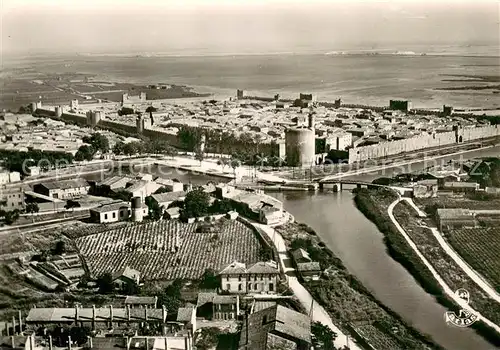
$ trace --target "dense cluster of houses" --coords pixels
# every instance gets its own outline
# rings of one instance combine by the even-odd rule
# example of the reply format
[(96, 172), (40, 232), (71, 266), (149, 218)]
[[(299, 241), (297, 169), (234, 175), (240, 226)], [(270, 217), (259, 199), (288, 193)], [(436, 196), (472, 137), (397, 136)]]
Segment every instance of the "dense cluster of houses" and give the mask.
[[(176, 314), (170, 315), (164, 305), (158, 305), (158, 298), (146, 296), (127, 296), (123, 301), (121, 306), (91, 307), (76, 306), (71, 308), (31, 308), (24, 320), (20, 313), (18, 319), (13, 317), (12, 324), (6, 323), (5, 332), (1, 331), (6, 337), (0, 338), (0, 342), (19, 345), (23, 342), (33, 344), (42, 349), (53, 349), (51, 342), (49, 347), (43, 337), (22, 336), (41, 329), (51, 330), (62, 325), (72, 327), (86, 327), (93, 330), (93, 337), (88, 339), (86, 346), (92, 348), (103, 349), (105, 337), (112, 336), (116, 344), (120, 343), (120, 337), (133, 337), (150, 336), (159, 349), (167, 344), (169, 349), (177, 349), (192, 350), (196, 332), (201, 328), (210, 326), (215, 321), (219, 327), (239, 321), (241, 328), (237, 348), (243, 350), (271, 348), (278, 345), (288, 349), (309, 349), (311, 345), (311, 321), (309, 316), (278, 304), (274, 299), (254, 299), (248, 304), (248, 297), (257, 294), (261, 296), (276, 294), (280, 276), (279, 268), (274, 261), (256, 263), (250, 266), (236, 262), (224, 267), (219, 271), (220, 287), (218, 291), (202, 291), (198, 293), (196, 304), (188, 304), (179, 308)], [(117, 285), (130, 282), (139, 283), (140, 277), (138, 272), (127, 267), (120, 273), (113, 277), (113, 282)], [(241, 308), (242, 297), (247, 298), (245, 312)]]

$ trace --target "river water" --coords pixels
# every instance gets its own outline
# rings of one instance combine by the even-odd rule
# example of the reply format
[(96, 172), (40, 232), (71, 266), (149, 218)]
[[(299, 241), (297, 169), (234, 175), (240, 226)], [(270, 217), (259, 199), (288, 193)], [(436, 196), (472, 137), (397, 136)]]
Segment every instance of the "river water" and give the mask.
[[(341, 259), (348, 270), (354, 275), (384, 304), (399, 314), (411, 324), (422, 332), (430, 335), (437, 343), (450, 350), (468, 350), (473, 349), (484, 350), (495, 349), (471, 329), (464, 329), (448, 326), (443, 319), (446, 309), (420, 287), (408, 272), (388, 255), (382, 234), (372, 222), (367, 219), (356, 207), (353, 201), (353, 194), (349, 191), (335, 193), (326, 191), (317, 193), (301, 192), (269, 193), (275, 197), (283, 201), (285, 209), (295, 216), (296, 221), (308, 223), (330, 249)], [(466, 159), (482, 156), (500, 156), (500, 147), (467, 153), (460, 156), (451, 156), (443, 158), (439, 162), (462, 157)], [(382, 174), (365, 174), (353, 178), (369, 182)], [(384, 176), (390, 176), (396, 172), (401, 172), (400, 168), (385, 171)], [(423, 169), (424, 163), (412, 164), (412, 170)]]
[[(314, 229), (329, 248), (341, 259), (348, 270), (354, 275), (384, 304), (396, 312), (420, 331), (430, 335), (433, 340), (449, 350), (489, 350), (495, 348), (470, 329), (464, 329), (448, 326), (443, 319), (446, 309), (436, 302), (434, 298), (423, 290), (406, 270), (387, 254), (382, 234), (372, 222), (367, 219), (354, 205), (352, 192), (346, 191), (337, 193), (329, 192), (308, 192), (299, 191), (279, 193), (273, 192), (269, 193), (284, 202), (285, 209), (294, 215), (297, 221), (306, 223)], [(500, 156), (500, 146), (485, 150), (469, 152), (461, 155), (449, 156), (437, 160), (412, 164), (410, 169), (395, 168), (386, 170), (382, 173), (360, 175), (351, 177), (360, 180), (369, 181), (382, 176), (389, 176), (409, 170), (415, 171), (436, 163), (443, 163), (453, 159), (467, 159), (483, 156)], [(223, 179), (179, 171), (165, 167), (152, 167), (144, 172), (177, 179), (184, 183), (203, 184), (209, 181), (228, 181)]]

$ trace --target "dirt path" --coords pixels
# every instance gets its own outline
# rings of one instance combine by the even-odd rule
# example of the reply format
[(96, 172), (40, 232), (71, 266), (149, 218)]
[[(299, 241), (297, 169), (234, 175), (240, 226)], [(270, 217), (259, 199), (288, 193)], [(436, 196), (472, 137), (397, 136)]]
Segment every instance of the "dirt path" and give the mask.
[(315, 321), (320, 322), (327, 326), (338, 335), (334, 343), (337, 348), (341, 348), (347, 346), (352, 350), (362, 350), (349, 336), (345, 334), (336, 326), (334, 324), (328, 312), (316, 301), (315, 302), (311, 295), (298, 280), (295, 274), (295, 270), (292, 268), (286, 267), (285, 262), (290, 260), (286, 248), (284, 240), (280, 234), (270, 226), (259, 224), (252, 224), (254, 225), (266, 233), (273, 242), (278, 251), (281, 265), (282, 266), (288, 281), (289, 286), (297, 297), (306, 310), (310, 310), (312, 304), (312, 320)]
[[(435, 238), (439, 243), (441, 247), (470, 278), (492, 299), (499, 303), (500, 303), (500, 295), (496, 291), (487, 281), (487, 280), (476, 271), (470, 267), (468, 263), (452, 248), (444, 238), (440, 231), (437, 228), (433, 227), (429, 228), (433, 234)], [(419, 216), (423, 217), (428, 216), (418, 208), (415, 204), (412, 199), (408, 198), (403, 198), (419, 213)]]
[(424, 263), (443, 290), (445, 294), (457, 304), (464, 309), (467, 310), (476, 315), (485, 323), (489, 326), (493, 328), (500, 334), (500, 327), (493, 322), (481, 315), (478, 311), (471, 308), (463, 299), (458, 297), (455, 293), (446, 283), (439, 274), (434, 268), (432, 264), (427, 260), (419, 250), (417, 246), (408, 235), (401, 226), (396, 219), (393, 212), (395, 206), (399, 203), (405, 199), (399, 198), (392, 202), (389, 206), (387, 210), (389, 217), (400, 233), (405, 239), (409, 245), (414, 251), (421, 260)]

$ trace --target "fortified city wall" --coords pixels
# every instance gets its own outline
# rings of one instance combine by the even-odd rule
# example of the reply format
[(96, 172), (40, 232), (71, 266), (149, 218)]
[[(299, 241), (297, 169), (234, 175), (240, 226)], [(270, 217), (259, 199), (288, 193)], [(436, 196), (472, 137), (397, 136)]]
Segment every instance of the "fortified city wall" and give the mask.
[[(500, 126), (497, 125), (493, 126), (489, 126), (469, 128), (460, 128), (456, 130), (428, 135), (419, 135), (407, 139), (383, 142), (378, 144), (352, 148), (348, 150), (348, 160), (349, 164), (379, 158), (417, 151), (429, 148), (445, 146), (482, 139), (496, 137), (500, 137)], [(38, 107), (32, 114), (39, 117), (48, 117), (78, 124), (84, 126), (88, 125), (87, 116), (75, 113), (62, 112), (61, 117), (57, 117), (55, 109)], [(100, 119), (96, 126), (103, 129), (120, 130), (132, 135), (138, 135), (137, 126), (125, 124), (108, 120)], [(175, 147), (182, 148), (179, 138), (173, 134), (151, 129), (145, 128), (142, 133), (146, 137), (165, 140)], [(259, 151), (266, 155), (277, 154), (282, 155), (284, 144), (274, 143), (259, 145)], [(217, 152), (216, 145), (207, 144), (207, 152)]]
[(349, 149), (348, 154), (348, 160), (350, 164), (352, 163), (389, 156), (421, 150), (428, 148), (450, 145), (458, 143), (471, 141), (498, 136), (500, 136), (500, 127), (496, 125), (474, 128), (464, 128), (453, 131), (428, 135), (420, 135), (407, 139), (385, 142), (373, 145), (358, 147)]

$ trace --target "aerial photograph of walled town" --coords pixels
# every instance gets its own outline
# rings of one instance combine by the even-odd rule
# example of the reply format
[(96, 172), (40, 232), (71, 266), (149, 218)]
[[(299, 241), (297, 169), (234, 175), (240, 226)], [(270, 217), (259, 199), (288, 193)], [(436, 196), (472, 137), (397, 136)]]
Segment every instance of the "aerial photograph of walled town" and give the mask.
[(113, 349), (172, 350), (500, 350), (500, 6), (498, 0), (387, 1), (209, 0), (0, 0), (0, 349), (45, 350)]

